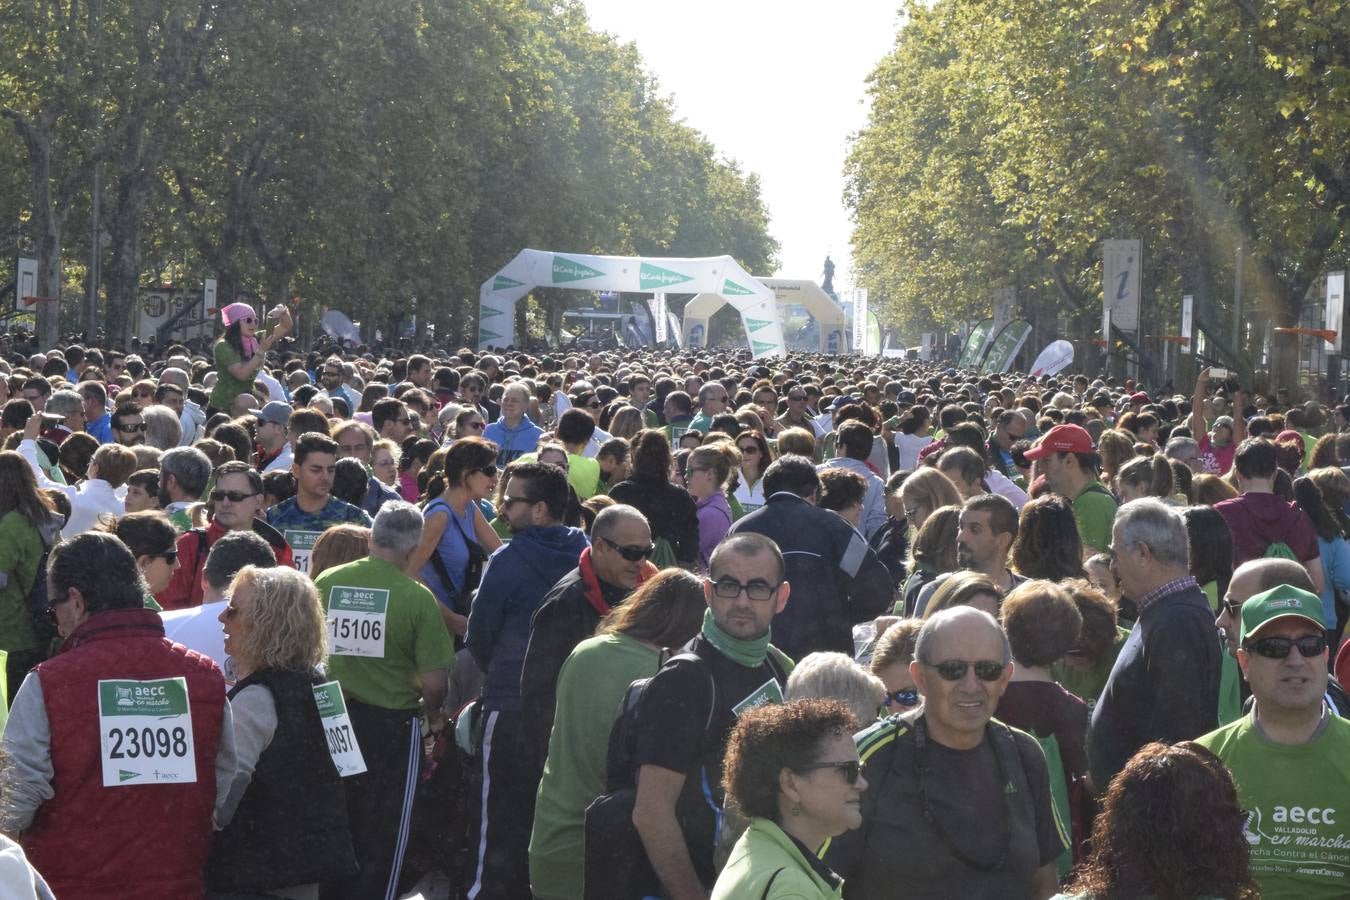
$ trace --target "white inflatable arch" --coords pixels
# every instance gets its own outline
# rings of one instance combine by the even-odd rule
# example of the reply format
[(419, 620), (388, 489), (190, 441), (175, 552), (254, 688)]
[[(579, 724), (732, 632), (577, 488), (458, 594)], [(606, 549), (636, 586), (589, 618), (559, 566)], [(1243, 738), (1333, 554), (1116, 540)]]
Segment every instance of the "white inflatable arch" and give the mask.
[[(834, 354), (848, 352), (848, 325), (846, 313), (816, 282), (802, 279), (758, 278), (758, 282), (773, 292), (778, 307), (801, 304), (818, 324), (819, 352)], [(712, 315), (729, 301), (717, 293), (701, 293), (690, 300), (684, 311), (682, 332), (686, 346), (701, 346)], [(779, 309), (778, 320), (781, 324), (783, 318)]]
[[(786, 349), (774, 293), (748, 273), (730, 256), (699, 258), (648, 258), (587, 255), (525, 249), (480, 287), (478, 349), (515, 343), (514, 312), (517, 302), (536, 287), (558, 287), (581, 290), (662, 293), (691, 293), (717, 296), (718, 304), (729, 303), (740, 313), (754, 357), (784, 355)], [(706, 324), (694, 346), (706, 345)]]

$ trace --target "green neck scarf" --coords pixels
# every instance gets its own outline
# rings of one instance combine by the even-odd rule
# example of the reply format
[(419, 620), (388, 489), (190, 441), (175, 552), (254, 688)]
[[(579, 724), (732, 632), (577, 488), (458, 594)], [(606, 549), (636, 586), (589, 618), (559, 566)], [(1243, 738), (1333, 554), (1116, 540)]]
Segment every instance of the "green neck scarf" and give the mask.
[(718, 651), (740, 665), (749, 668), (757, 668), (765, 661), (770, 643), (770, 632), (766, 632), (763, 636), (753, 639), (740, 639), (726, 633), (715, 622), (709, 608), (705, 612), (701, 633)]

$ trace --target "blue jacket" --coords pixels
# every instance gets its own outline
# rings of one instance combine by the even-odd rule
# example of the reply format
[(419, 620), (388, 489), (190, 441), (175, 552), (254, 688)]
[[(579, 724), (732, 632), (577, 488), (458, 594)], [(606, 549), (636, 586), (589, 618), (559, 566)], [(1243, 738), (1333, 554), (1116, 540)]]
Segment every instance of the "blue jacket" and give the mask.
[(520, 424), (512, 430), (502, 417), (486, 426), (483, 433), (484, 439), (492, 442), (498, 446), (499, 450), (497, 465), (503, 467), (524, 454), (534, 452), (541, 437), (544, 433), (542, 428), (536, 425), (527, 417), (522, 417)]
[(482, 689), (484, 708), (489, 710), (518, 711), (522, 708), (520, 681), (532, 617), (546, 595), (562, 577), (576, 568), (582, 551), (589, 543), (584, 532), (561, 524), (539, 528), (531, 527), (515, 533), (511, 541), (493, 553), (485, 568), (470, 611), (465, 646), (486, 675)]

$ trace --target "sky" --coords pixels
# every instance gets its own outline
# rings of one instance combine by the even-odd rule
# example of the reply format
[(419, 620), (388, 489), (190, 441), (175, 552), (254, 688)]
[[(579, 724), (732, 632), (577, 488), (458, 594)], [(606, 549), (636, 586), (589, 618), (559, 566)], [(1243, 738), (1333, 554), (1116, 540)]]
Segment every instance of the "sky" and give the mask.
[(770, 213), (770, 232), (780, 243), (778, 277), (821, 280), (827, 252), (835, 264), (834, 286), (839, 293), (851, 286), (850, 245), (851, 222), (843, 200), (843, 168), (851, 135), (866, 125), (866, 77), (892, 46), (898, 25), (899, 0), (845, 0), (838, 8), (792, 0), (686, 0), (676, 3), (647, 0), (584, 0), (592, 25), (637, 46), (661, 93), (673, 96), (678, 116), (708, 137), (721, 154), (760, 176), (762, 195)]

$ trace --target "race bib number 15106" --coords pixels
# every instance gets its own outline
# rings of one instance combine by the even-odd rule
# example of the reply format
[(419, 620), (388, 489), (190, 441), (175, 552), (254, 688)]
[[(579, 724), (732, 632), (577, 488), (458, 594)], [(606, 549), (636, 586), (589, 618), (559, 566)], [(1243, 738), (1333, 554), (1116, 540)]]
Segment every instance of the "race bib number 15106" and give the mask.
[(331, 588), (327, 616), (328, 634), (331, 653), (337, 655), (384, 658), (386, 616), (390, 592), (386, 589), (346, 586), (339, 586)]
[(185, 677), (153, 680), (99, 680), (98, 687), (100, 745), (104, 787), (114, 787), (161, 783), (193, 783), (197, 781), (191, 716)]

